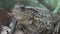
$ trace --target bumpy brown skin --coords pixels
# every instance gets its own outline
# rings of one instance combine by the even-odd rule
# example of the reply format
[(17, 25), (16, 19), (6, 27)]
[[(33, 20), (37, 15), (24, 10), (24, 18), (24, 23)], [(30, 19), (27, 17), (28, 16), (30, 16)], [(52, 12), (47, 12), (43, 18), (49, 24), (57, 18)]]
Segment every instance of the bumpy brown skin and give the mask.
[(1, 32), (1, 27), (2, 25), (6, 25), (9, 24), (10, 18), (10, 16), (5, 9), (0, 9), (0, 30)]

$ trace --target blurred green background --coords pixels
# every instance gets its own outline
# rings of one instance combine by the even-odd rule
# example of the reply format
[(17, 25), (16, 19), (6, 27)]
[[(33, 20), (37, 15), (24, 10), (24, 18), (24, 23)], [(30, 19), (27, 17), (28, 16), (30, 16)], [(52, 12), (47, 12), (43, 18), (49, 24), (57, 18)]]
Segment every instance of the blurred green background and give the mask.
[(4, 8), (9, 11), (10, 8), (14, 6), (15, 3), (16, 5), (17, 1), (19, 1), (20, 4), (24, 4), (26, 6), (32, 6), (37, 7), (46, 8), (50, 10), (51, 12), (56, 13), (60, 12), (60, 0), (5, 0), (0, 0), (0, 8)]

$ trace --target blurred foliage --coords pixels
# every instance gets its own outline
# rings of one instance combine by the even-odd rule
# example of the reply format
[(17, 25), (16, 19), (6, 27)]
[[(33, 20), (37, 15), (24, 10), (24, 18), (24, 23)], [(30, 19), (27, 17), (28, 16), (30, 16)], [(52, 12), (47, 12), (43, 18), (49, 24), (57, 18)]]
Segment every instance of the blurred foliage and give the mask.
[[(58, 13), (60, 10), (60, 0), (19, 0), (19, 3), (24, 5), (27, 6), (32, 6), (37, 7), (46, 8), (50, 10), (51, 11), (53, 11), (53, 13)], [(0, 8), (4, 8), (8, 10), (15, 4), (16, 4), (18, 0), (0, 0)]]
[(6, 8), (4, 9), (9, 10), (16, 2), (16, 0), (0, 0), (0, 8)]

